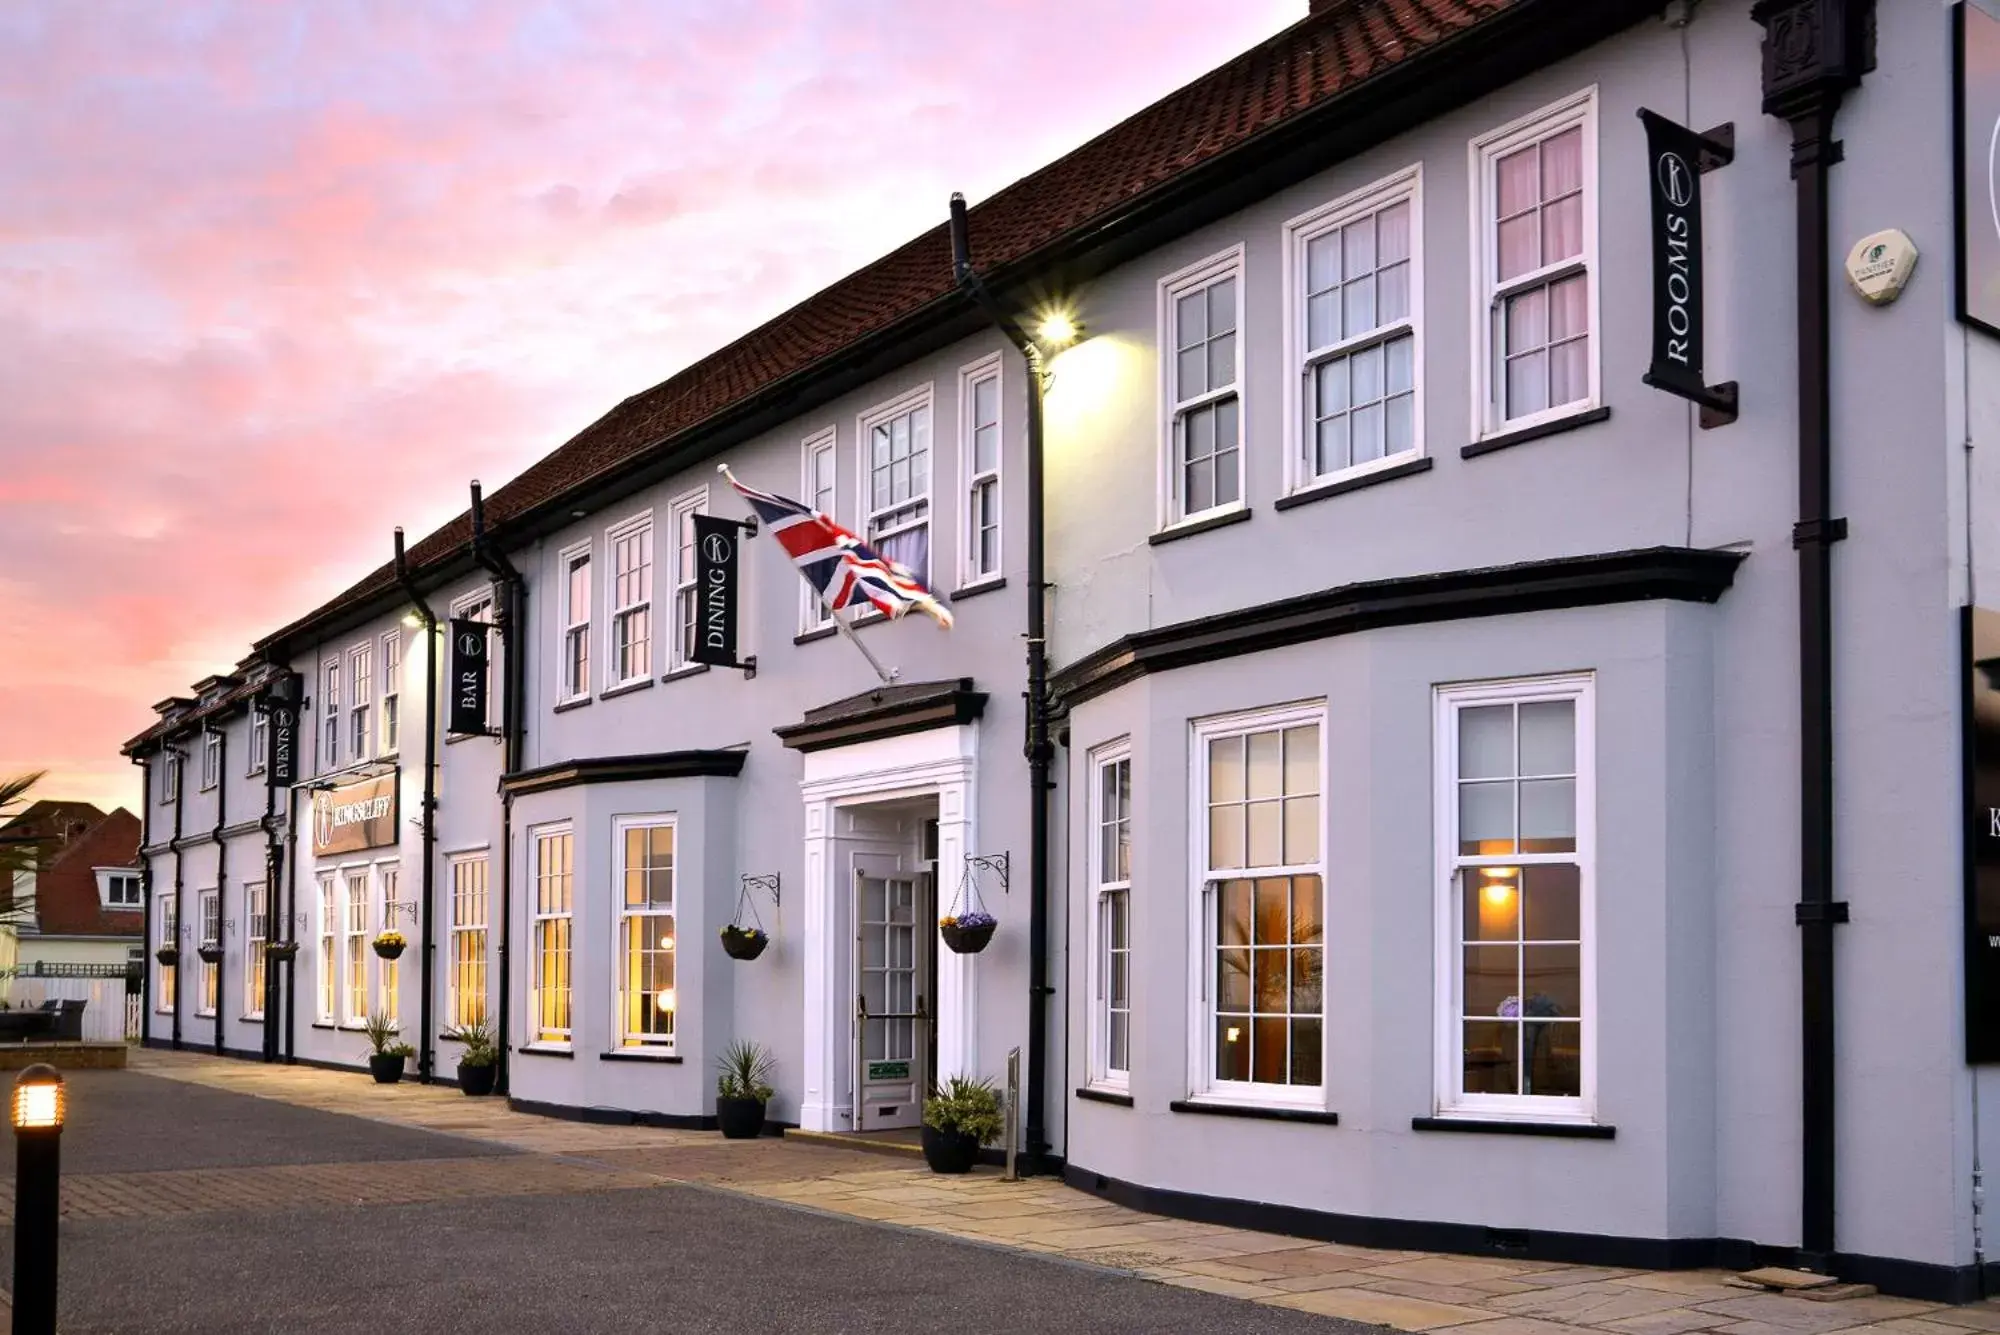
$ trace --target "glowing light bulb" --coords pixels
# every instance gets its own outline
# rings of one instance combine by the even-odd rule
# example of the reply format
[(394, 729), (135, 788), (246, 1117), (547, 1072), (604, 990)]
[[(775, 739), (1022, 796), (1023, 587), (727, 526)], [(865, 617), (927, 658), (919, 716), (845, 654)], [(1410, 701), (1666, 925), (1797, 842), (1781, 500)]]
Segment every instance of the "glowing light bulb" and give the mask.
[(675, 1009), (676, 1001), (674, 988), (663, 988), (656, 995), (656, 1008), (663, 1013), (672, 1013)]
[(659, 943), (659, 948), (664, 951), (670, 951), (675, 949), (675, 938), (670, 934), (661, 936)]
[(1515, 893), (1514, 886), (1506, 883), (1488, 883), (1482, 890), (1483, 898), (1487, 904), (1497, 909), (1507, 907), (1512, 901)]
[(1226, 1042), (1231, 1043), (1239, 1042), (1242, 1030), (1237, 1026), (1230, 1026), (1226, 1031)]
[(1047, 313), (1041, 320), (1037, 329), (1037, 337), (1044, 343), (1052, 347), (1064, 347), (1075, 341), (1078, 334), (1077, 326), (1072, 316), (1060, 310)]

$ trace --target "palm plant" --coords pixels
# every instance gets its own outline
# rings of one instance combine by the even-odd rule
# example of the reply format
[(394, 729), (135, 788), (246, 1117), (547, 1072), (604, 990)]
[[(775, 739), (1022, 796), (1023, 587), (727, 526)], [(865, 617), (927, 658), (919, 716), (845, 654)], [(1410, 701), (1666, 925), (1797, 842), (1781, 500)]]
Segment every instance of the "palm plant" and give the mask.
[[(45, 836), (0, 834), (0, 917), (33, 912), (33, 897), (16, 892), (16, 875), (35, 871), (47, 840)], [(45, 775), (44, 770), (0, 778), (0, 827), (4, 827), (28, 806), (27, 794)]]

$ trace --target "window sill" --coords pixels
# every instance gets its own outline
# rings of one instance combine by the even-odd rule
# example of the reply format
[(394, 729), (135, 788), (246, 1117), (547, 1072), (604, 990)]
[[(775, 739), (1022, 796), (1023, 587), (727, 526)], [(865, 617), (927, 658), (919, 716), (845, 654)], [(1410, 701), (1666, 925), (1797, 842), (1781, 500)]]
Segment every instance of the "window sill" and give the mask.
[(1616, 1126), (1592, 1123), (1513, 1120), (1451, 1116), (1413, 1117), (1411, 1125), (1414, 1131), (1434, 1131), (1479, 1134), (1496, 1134), (1607, 1140), (1615, 1138)]
[(309, 1023), (309, 1028), (331, 1032), (337, 1031), (339, 1026), (329, 1022), (323, 1021), (313, 1021)]
[(1460, 452), (1462, 458), (1471, 458), (1606, 421), (1611, 415), (1609, 406), (1600, 406), (1563, 417), (1481, 439), (1463, 447)]
[(526, 1056), (548, 1057), (566, 1059), (573, 1059), (575, 1054), (572, 1048), (564, 1047), (525, 1045), (514, 1050), (519, 1054)]
[(681, 1064), (685, 1060), (681, 1056), (666, 1052), (652, 1052), (639, 1049), (621, 1049), (599, 1053), (599, 1060), (606, 1061), (645, 1062), (663, 1064)]
[(1169, 1110), (1176, 1113), (1199, 1114), (1324, 1125), (1338, 1125), (1338, 1113), (1316, 1109), (1275, 1106), (1220, 1103), (1201, 1101), (1174, 1101), (1169, 1104)]
[(554, 705), (552, 709), (552, 713), (560, 713), (580, 708), (593, 703), (592, 696), (582, 696), (561, 701)]
[(1249, 507), (1242, 507), (1172, 525), (1150, 535), (1148, 541), (1150, 545), (1159, 545), (1249, 520), (1253, 514)]
[(1430, 456), (1423, 456), (1388, 467), (1313, 485), (1278, 499), (1274, 504), (1274, 509), (1281, 511), (1429, 471), (1435, 464)]
[(197, 1010), (194, 1014), (193, 1018), (205, 1020), (212, 1020), (216, 1018), (216, 1012), (212, 1011), (205, 1011)]
[(1003, 590), (1008, 585), (1004, 576), (984, 578), (967, 584), (953, 591), (950, 595), (950, 599), (953, 604), (983, 594)]
[(264, 1021), (264, 1016), (261, 1014), (243, 1015), (238, 1017), (238, 1022), (248, 1024), (257, 1024), (261, 1025)]
[(831, 637), (838, 633), (837, 626), (828, 625), (799, 633), (793, 637), (793, 644), (801, 645)]
[(502, 734), (496, 730), (490, 730), (485, 732), (475, 733), (447, 733), (444, 738), (444, 745), (449, 746), (476, 740), (500, 740)]
[(711, 670), (711, 665), (704, 663), (698, 663), (683, 666), (663, 675), (660, 680), (664, 682), (672, 682), (704, 674)]
[(597, 698), (602, 699), (610, 699), (644, 689), (650, 688), (655, 684), (651, 675), (610, 687), (600, 691)]
[(1074, 1090), (1075, 1097), (1081, 1100), (1102, 1103), (1129, 1108), (1135, 1106), (1133, 1097), (1129, 1093), (1112, 1090), (1087, 1087), (1081, 1087)]

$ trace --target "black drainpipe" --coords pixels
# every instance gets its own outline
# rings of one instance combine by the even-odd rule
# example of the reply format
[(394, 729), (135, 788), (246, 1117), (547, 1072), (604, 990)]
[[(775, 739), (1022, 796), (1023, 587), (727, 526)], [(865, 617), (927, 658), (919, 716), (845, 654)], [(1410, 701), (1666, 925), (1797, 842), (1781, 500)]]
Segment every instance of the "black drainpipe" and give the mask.
[(504, 1097), (510, 1090), (510, 1030), (512, 893), (511, 888), (511, 792), (503, 780), (521, 769), (524, 720), (520, 686), (524, 678), (524, 637), (517, 632), (524, 626), (526, 595), (523, 577), (488, 539), (480, 484), (475, 480), (471, 485), (472, 547), (476, 562), (495, 577), (505, 596), (496, 619), (505, 668), (502, 696), (503, 775), (502, 792), (503, 823), (500, 868), (500, 923), (496, 1091)]
[(185, 977), (181, 970), (184, 961), (180, 956), (178, 943), (185, 935), (182, 834), (185, 799), (186, 754), (180, 748), (169, 745), (163, 748), (163, 754), (172, 754), (175, 783), (174, 830), (171, 845), (174, 855), (175, 938), (170, 944), (176, 949), (175, 980), (171, 1025), (171, 1047), (178, 1051), (182, 1045), (182, 1029), (181, 1016)]
[(140, 960), (141, 1006), (140, 1034), (142, 1046), (146, 1045), (151, 1037), (149, 1032), (152, 1014), (152, 986), (154, 905), (152, 895), (152, 856), (147, 850), (151, 842), (151, 808), (154, 796), (150, 767), (142, 757), (135, 754), (127, 758), (140, 769), (142, 778), (141, 810), (142, 828), (139, 857), (143, 922), (142, 927), (142, 955)]
[(397, 580), (408, 594), (421, 622), (426, 646), (426, 670), (424, 716), (423, 789), (421, 811), (422, 868), (421, 873), (422, 934), (420, 962), (420, 1013), (421, 1039), (418, 1077), (423, 1084), (432, 1081), (434, 1069), (433, 1003), (434, 973), (435, 846), (437, 711), (439, 676), (437, 618), (408, 571), (403, 528), (394, 529), (394, 566)]
[[(225, 914), (228, 895), (227, 870), (227, 844), (223, 833), (226, 822), (226, 797), (228, 778), (226, 730), (218, 730), (218, 776), (216, 806), (216, 823), (211, 837), (216, 846), (216, 892), (218, 899), (218, 947), (222, 946), (226, 930)], [(214, 1052), (220, 1057), (225, 1051), (223, 1023), (227, 993), (225, 969), (226, 949), (216, 965), (217, 975), (217, 993), (214, 1011)]]
[[(270, 952), (271, 945), (279, 941), (280, 880), (282, 872), (282, 856), (275, 816), (275, 790), (269, 783), (269, 754), (265, 756), (264, 812), (260, 823), (266, 835), (265, 859), (266, 915), (266, 955), (261, 1009), (264, 1017), (260, 1037), (260, 1055), (265, 1064), (275, 1061), (277, 1053), (276, 1035), (279, 1023), (276, 978), (279, 965)], [(265, 701), (260, 699), (252, 703), (253, 712), (262, 709)]]
[[(296, 908), (297, 888), (296, 861), (298, 789), (295, 785), (286, 789), (284, 865), (285, 893), (284, 897), (287, 940), (297, 941), (298, 912)], [(295, 1060), (296, 982), (297, 950), (284, 963), (284, 1062), (291, 1065)], [(294, 689), (292, 701), (303, 718), (305, 705), (302, 689)], [(295, 739), (295, 756), (302, 749)]]
[(966, 206), (962, 194), (954, 193), (949, 201), (954, 268), (958, 284), (1023, 356), (1027, 383), (1026, 439), (1027, 545), (1027, 737), (1025, 752), (1029, 767), (1030, 850), (1029, 999), (1027, 1083), (1024, 1135), (1027, 1173), (1043, 1171), (1048, 1147), (1046, 1118), (1047, 1053), (1046, 1034), (1047, 999), (1053, 990), (1048, 983), (1049, 790), (1053, 749), (1050, 739), (1046, 644), (1046, 589), (1044, 552), (1043, 411), (1046, 371), (1042, 349), (983, 284), (971, 265)]
[(1751, 17), (1763, 27), (1763, 110), (1791, 124), (1791, 173), (1796, 186), (1798, 455), (1799, 519), (1792, 533), (1799, 560), (1801, 890), (1794, 917), (1801, 931), (1802, 1142), (1801, 1265), (1824, 1272), (1833, 1266), (1836, 1248), (1836, 1188), (1834, 927), (1848, 920), (1848, 905), (1835, 899), (1832, 724), (1833, 710), (1831, 544), (1846, 537), (1846, 520), (1832, 515), (1829, 170), (1843, 158), (1834, 123), (1844, 94), (1873, 66), (1874, 0), (1758, 0)]

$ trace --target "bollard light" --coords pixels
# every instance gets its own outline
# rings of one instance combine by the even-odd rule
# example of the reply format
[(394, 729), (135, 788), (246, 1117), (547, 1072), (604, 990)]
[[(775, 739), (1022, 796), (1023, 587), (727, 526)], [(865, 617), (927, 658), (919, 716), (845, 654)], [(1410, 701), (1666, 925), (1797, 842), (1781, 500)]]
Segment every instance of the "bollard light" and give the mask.
[(36, 1064), (25, 1069), (17, 1079), (11, 1102), (11, 1123), (16, 1131), (62, 1130), (66, 1116), (66, 1093), (64, 1081), (59, 1071), (46, 1064)]

